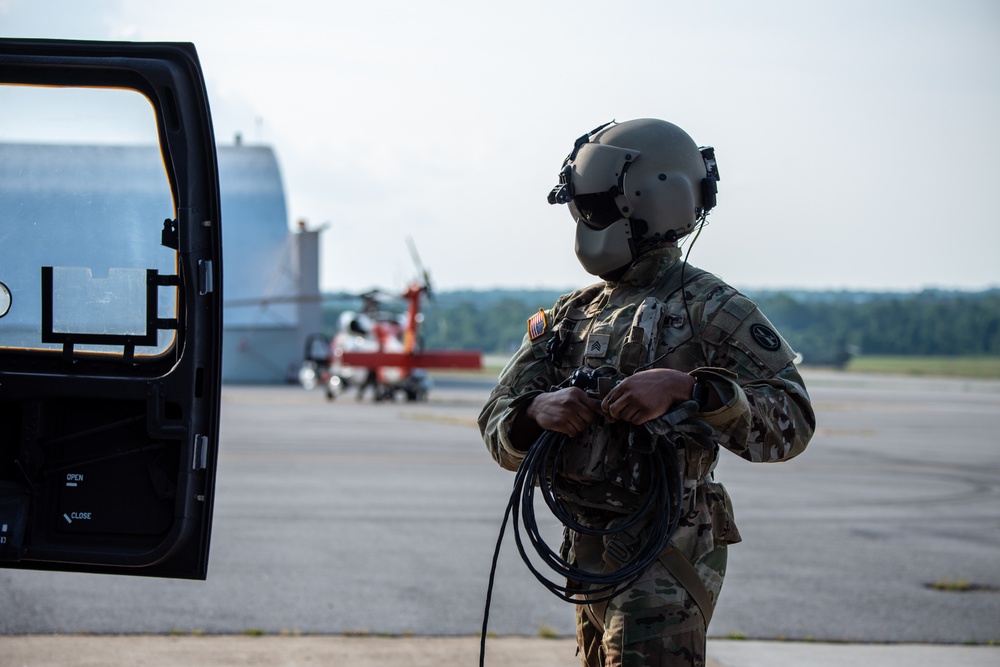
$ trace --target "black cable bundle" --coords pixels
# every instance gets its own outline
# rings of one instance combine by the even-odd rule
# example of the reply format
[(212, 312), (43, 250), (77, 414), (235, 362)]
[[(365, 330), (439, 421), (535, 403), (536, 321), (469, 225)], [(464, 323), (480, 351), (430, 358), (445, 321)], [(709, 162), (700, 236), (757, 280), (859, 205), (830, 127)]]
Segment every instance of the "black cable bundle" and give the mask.
[[(625, 591), (657, 558), (667, 547), (679, 521), (683, 496), (683, 486), (674, 443), (669, 438), (657, 438), (657, 444), (648, 455), (652, 472), (649, 490), (639, 507), (632, 514), (624, 515), (621, 523), (610, 529), (596, 529), (579, 523), (559, 499), (556, 487), (556, 463), (568, 439), (562, 434), (546, 431), (533, 444), (518, 468), (509, 502), (505, 511), (492, 562), (481, 634), (480, 667), (484, 664), (485, 644), (492, 593), (498, 559), (508, 519), (513, 514), (515, 540), (522, 559), (534, 576), (551, 592), (566, 601), (576, 604), (600, 603), (611, 599)], [(593, 573), (575, 566), (546, 544), (539, 531), (534, 511), (534, 498), (536, 486), (555, 517), (572, 530), (582, 534), (606, 536), (648, 526), (648, 534), (619, 569), (604, 573)], [(521, 534), (521, 523), (538, 556), (563, 580), (579, 582), (579, 587), (550, 580), (530, 562)]]

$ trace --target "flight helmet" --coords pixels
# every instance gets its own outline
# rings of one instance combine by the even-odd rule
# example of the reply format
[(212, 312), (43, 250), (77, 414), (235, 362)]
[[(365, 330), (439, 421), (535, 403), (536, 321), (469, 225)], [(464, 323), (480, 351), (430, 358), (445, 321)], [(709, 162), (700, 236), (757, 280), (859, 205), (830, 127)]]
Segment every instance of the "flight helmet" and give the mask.
[(682, 129), (665, 121), (654, 119), (639, 119), (618, 123), (611, 121), (576, 140), (573, 150), (564, 161), (559, 180), (548, 196), (549, 204), (567, 204), (576, 224), (576, 253), (585, 270), (594, 275), (604, 276), (623, 268), (645, 251), (666, 242), (673, 242), (692, 231), (715, 205), (719, 174), (712, 147), (699, 147)]

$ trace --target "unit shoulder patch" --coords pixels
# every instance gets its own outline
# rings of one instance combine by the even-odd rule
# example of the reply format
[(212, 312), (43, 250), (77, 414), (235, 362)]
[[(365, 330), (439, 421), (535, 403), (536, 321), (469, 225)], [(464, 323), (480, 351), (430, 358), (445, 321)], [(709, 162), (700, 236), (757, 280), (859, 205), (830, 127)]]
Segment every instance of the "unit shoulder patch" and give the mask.
[(740, 326), (733, 334), (729, 340), (729, 344), (745, 353), (760, 369), (765, 369), (770, 373), (776, 373), (791, 363), (794, 358), (794, 353), (770, 322), (759, 310), (755, 310)]
[(767, 351), (777, 351), (781, 346), (781, 340), (775, 331), (761, 323), (754, 323), (750, 330), (751, 335), (757, 344)]
[(545, 334), (548, 329), (548, 324), (546, 315), (544, 309), (538, 309), (540, 310), (527, 320), (527, 333), (529, 340), (533, 341)]

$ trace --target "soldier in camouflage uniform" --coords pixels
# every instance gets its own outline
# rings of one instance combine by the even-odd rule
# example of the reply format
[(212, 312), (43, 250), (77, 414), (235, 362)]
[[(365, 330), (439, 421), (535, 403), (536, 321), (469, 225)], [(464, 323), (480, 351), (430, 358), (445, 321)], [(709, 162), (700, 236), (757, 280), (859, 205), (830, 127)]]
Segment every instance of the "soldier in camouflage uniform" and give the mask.
[[(650, 484), (637, 443), (665, 436), (661, 417), (679, 405), (697, 405), (697, 419), (712, 428), (709, 446), (689, 440), (676, 449), (684, 489), (679, 523), (668, 548), (630, 588), (604, 604), (577, 604), (578, 647), (584, 667), (631, 665), (705, 665), (706, 629), (726, 574), (727, 546), (740, 541), (729, 496), (713, 474), (721, 447), (751, 462), (787, 461), (804, 450), (816, 425), (803, 381), (792, 362), (794, 354), (753, 302), (713, 275), (685, 264), (675, 241), (695, 229), (715, 203), (718, 172), (712, 149), (700, 149), (682, 129), (664, 121), (645, 119), (603, 126), (580, 138), (566, 161), (549, 203), (567, 203), (577, 223), (577, 254), (584, 268), (604, 281), (561, 297), (554, 306), (531, 317), (523, 344), (508, 363), (480, 416), (480, 428), (492, 456), (502, 467), (514, 471), (543, 430), (573, 438), (558, 462), (558, 494), (584, 525), (605, 528), (639, 505)], [(590, 572), (604, 572), (621, 564), (621, 546), (633, 548), (648, 526), (625, 539), (568, 532), (563, 549), (569, 561)], [(612, 377), (610, 389), (597, 398), (567, 383), (577, 369), (597, 369)]]

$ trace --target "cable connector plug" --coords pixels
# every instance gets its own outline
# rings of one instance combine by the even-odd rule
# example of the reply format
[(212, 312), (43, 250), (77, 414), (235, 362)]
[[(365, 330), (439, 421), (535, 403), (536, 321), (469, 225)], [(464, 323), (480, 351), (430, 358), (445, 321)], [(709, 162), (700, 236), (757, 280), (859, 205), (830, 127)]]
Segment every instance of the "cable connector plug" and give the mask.
[(659, 418), (648, 421), (644, 425), (651, 433), (665, 438), (677, 447), (682, 447), (689, 441), (709, 451), (715, 451), (716, 443), (711, 439), (714, 429), (707, 423), (694, 417), (702, 410), (698, 401), (692, 399), (679, 404)]

